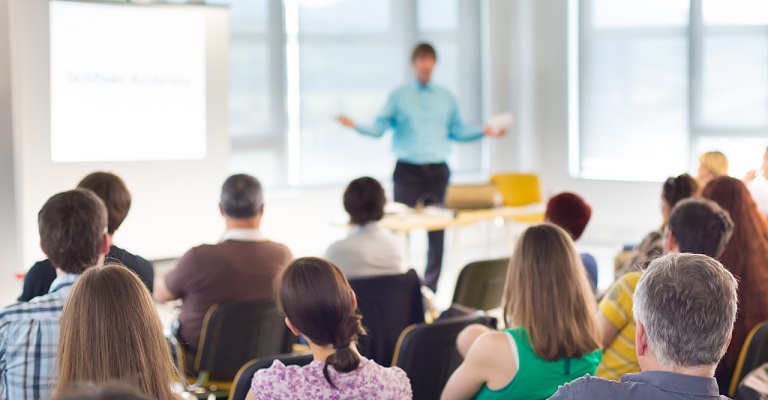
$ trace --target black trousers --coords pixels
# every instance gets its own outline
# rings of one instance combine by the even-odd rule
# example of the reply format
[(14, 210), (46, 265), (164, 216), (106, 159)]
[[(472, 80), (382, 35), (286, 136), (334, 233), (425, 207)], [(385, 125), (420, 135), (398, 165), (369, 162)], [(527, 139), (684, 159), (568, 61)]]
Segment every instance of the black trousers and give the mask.
[[(398, 161), (393, 175), (394, 187), (394, 197), (395, 201), (414, 207), (421, 205), (440, 204), (444, 203), (445, 194), (450, 176), (450, 171), (446, 163), (417, 165)], [(428, 232), (428, 254), (426, 270), (424, 276), (424, 284), (435, 291), (441, 270), (444, 246), (444, 230)]]

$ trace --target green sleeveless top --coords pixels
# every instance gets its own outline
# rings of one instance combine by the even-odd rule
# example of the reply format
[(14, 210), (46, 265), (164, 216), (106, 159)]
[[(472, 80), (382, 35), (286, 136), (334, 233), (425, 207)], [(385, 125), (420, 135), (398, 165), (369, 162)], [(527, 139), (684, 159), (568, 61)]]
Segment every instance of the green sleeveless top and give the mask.
[(479, 400), (510, 399), (547, 399), (557, 391), (559, 386), (588, 374), (593, 375), (602, 358), (602, 350), (597, 350), (578, 359), (562, 359), (554, 361), (545, 361), (537, 357), (529, 341), (527, 332), (522, 328), (503, 330), (515, 341), (519, 360), (517, 373), (510, 383), (500, 390), (491, 390), (485, 384), (473, 399)]

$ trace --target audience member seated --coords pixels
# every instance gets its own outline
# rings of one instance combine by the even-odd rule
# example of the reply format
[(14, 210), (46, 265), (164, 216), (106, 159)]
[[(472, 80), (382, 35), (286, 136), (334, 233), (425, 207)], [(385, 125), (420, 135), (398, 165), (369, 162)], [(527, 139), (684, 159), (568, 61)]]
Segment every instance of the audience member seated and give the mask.
[(343, 200), (345, 209), (349, 215), (352, 227), (348, 237), (334, 243), (327, 249), (325, 258), (340, 268), (347, 278), (397, 274), (406, 272), (402, 266), (402, 248), (396, 237), (390, 232), (377, 224), (383, 218), (386, 199), (384, 190), (377, 180), (368, 177), (364, 177), (352, 181), (346, 189)]
[[(574, 241), (577, 241), (581, 236), (591, 217), (591, 208), (584, 200), (581, 196), (572, 193), (564, 192), (553, 197), (548, 201), (545, 213), (545, 220), (559, 226), (567, 231), (571, 236)], [(593, 292), (596, 292), (598, 281), (598, 270), (595, 258), (591, 255), (583, 252), (580, 257), (588, 275), (589, 280), (592, 286)]]
[(97, 385), (90, 383), (84, 383), (73, 385), (63, 394), (53, 399), (57, 400), (157, 400), (146, 396), (133, 387), (125, 383), (118, 382), (102, 385)]
[[(16, 400), (49, 399), (55, 383), (54, 367), (59, 337), (59, 323), (63, 306), (73, 284), (83, 272), (102, 263), (109, 248), (109, 239), (107, 235), (107, 210), (102, 200), (89, 190), (78, 189), (53, 195), (44, 205), (38, 215), (38, 220), (41, 248), (56, 269), (58, 277), (53, 282), (48, 294), (34, 298), (29, 302), (21, 302), (0, 309), (0, 399)], [(85, 358), (81, 362), (90, 362)]]
[[(634, 271), (626, 274), (614, 283), (600, 303), (597, 315), (598, 324), (601, 330), (604, 353), (601, 363), (596, 372), (597, 376), (617, 381), (626, 373), (640, 372), (635, 346), (636, 324), (632, 314), (633, 305), (632, 298), (641, 275), (642, 271)], [(722, 254), (733, 232), (733, 224), (727, 212), (712, 201), (703, 199), (686, 199), (679, 202), (670, 213), (664, 240), (666, 253), (693, 253), (716, 257)]]
[(623, 264), (623, 265), (616, 273), (616, 281), (625, 274), (634, 271), (643, 270), (653, 259), (662, 255), (663, 251), (663, 232), (668, 222), (670, 210), (680, 201), (687, 198), (696, 196), (699, 189), (695, 179), (686, 173), (674, 178), (668, 178), (664, 183), (662, 187), (661, 204), (661, 210), (663, 218), (663, 222), (660, 230), (649, 233), (643, 240), (634, 250), (631, 259)]
[[(76, 187), (83, 189), (89, 189), (102, 199), (107, 208), (108, 216), (107, 231), (111, 246), (106, 259), (118, 261), (138, 274), (150, 291), (153, 289), (154, 271), (152, 264), (146, 260), (112, 244), (113, 236), (128, 214), (131, 204), (131, 195), (122, 179), (114, 174), (105, 172), (94, 172), (85, 177)], [(52, 283), (57, 277), (55, 268), (48, 258), (33, 265), (27, 273), (24, 282), (22, 294), (18, 297), (18, 301), (29, 301), (33, 298), (47, 294)]]
[(132, 271), (118, 264), (109, 264), (101, 268), (93, 268), (83, 273), (74, 285), (64, 307), (60, 322), (60, 337), (56, 362), (59, 381), (55, 395), (63, 395), (74, 383), (87, 382), (99, 384), (115, 381), (129, 382), (143, 393), (154, 399), (169, 399), (178, 398), (172, 391), (172, 386), (178, 376), (153, 300), (141, 281)]
[(212, 305), (219, 303), (229, 303), (273, 298), (273, 282), (283, 268), (293, 257), (286, 246), (268, 240), (259, 229), (264, 210), (263, 191), (260, 182), (252, 176), (241, 174), (229, 177), (222, 186), (219, 207), (226, 224), (226, 230), (220, 243), (213, 245), (202, 245), (189, 250), (178, 262), (175, 268), (155, 283), (155, 298), (162, 302), (178, 299), (183, 300), (179, 321), (180, 327), (177, 336), (186, 352), (187, 372), (195, 374), (191, 367), (195, 359), (205, 314)]
[(357, 306), (356, 296), (340, 269), (327, 261), (317, 258), (302, 258), (294, 261), (284, 270), (277, 284), (277, 305), (286, 317), (285, 322), (294, 334), (304, 336), (308, 341), (315, 360), (307, 366), (286, 366), (276, 360), (270, 368), (258, 371), (254, 375), (247, 400), (294, 399), (372, 399), (391, 400), (410, 399), (412, 395), (410, 383), (404, 371), (396, 367), (385, 368), (361, 356), (356, 345), (358, 335), (365, 334), (361, 321), (361, 317), (355, 310)]
[(759, 212), (747, 188), (740, 180), (730, 177), (719, 177), (711, 181), (703, 191), (703, 197), (713, 200), (729, 213), (735, 225), (733, 236), (719, 259), (723, 264), (740, 282), (738, 294), (739, 304), (739, 311), (728, 350), (716, 373), (722, 394), (726, 392), (743, 344), (750, 331), (758, 324), (768, 319), (768, 255), (768, 222)]
[(593, 315), (595, 300), (585, 273), (569, 234), (557, 226), (547, 223), (528, 228), (519, 239), (511, 258), (505, 290), (503, 309), (505, 323), (510, 328), (500, 332), (478, 325), (467, 326), (457, 339), (457, 347), (465, 360), (452, 375), (443, 391), (441, 399), (546, 399), (556, 391), (558, 386), (584, 375), (594, 373), (601, 358), (598, 330)]
[(747, 186), (753, 198), (757, 205), (760, 212), (764, 215), (768, 216), (768, 149), (766, 149), (763, 158), (763, 162), (759, 170), (752, 170), (748, 172), (743, 180)]
[(710, 152), (706, 152), (700, 155), (698, 173), (697, 179), (700, 192), (712, 180), (718, 177), (728, 175), (729, 162), (726, 156), (721, 151), (714, 151)]
[(726, 399), (718, 394), (718, 386), (713, 376), (717, 365), (724, 353), (729, 341), (737, 311), (737, 280), (719, 262), (705, 255), (689, 254), (671, 254), (654, 260), (640, 279), (633, 297), (635, 318), (637, 322), (636, 351), (642, 372), (624, 375), (620, 382), (589, 376), (582, 377), (561, 387), (551, 400), (589, 400), (652, 399), (656, 400), (673, 399)]

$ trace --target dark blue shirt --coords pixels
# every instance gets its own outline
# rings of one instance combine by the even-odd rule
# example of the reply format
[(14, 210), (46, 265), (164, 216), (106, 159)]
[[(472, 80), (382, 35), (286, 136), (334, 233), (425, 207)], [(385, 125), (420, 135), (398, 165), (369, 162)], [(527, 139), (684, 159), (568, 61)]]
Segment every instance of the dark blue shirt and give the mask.
[(619, 382), (591, 376), (584, 376), (560, 387), (550, 400), (599, 400), (603, 399), (608, 400), (636, 399), (673, 400), (716, 400), (729, 399), (720, 395), (715, 377), (708, 378), (658, 371), (649, 371), (630, 374), (625, 374)]

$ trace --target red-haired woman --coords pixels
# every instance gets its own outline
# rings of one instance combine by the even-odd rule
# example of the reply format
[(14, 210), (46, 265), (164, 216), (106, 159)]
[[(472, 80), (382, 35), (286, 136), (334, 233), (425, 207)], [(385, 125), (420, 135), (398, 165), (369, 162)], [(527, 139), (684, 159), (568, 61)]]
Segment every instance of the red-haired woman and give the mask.
[(735, 225), (734, 233), (719, 260), (740, 281), (738, 291), (738, 315), (734, 327), (732, 338), (726, 354), (718, 367), (716, 374), (722, 393), (728, 387), (740, 352), (747, 335), (758, 324), (768, 319), (768, 223), (765, 218), (759, 211), (749, 191), (741, 180), (724, 176), (713, 179), (704, 189), (702, 196), (714, 201), (729, 213)]

